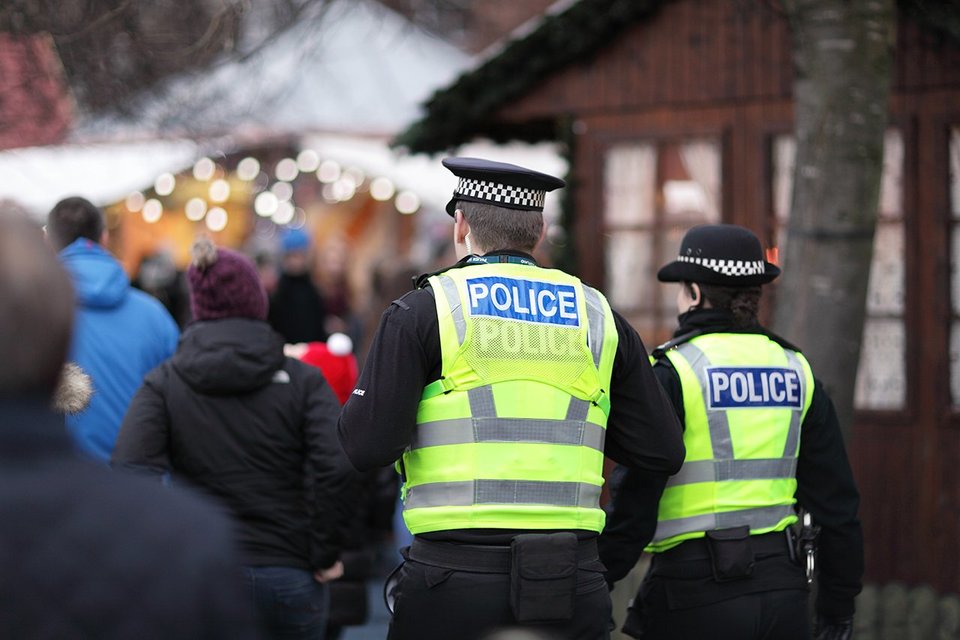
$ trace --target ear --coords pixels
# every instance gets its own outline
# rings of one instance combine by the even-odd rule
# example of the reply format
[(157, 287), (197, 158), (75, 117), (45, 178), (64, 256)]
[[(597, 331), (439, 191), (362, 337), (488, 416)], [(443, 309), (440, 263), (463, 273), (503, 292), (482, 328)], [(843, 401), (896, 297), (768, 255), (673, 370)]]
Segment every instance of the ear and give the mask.
[(459, 243), (463, 243), (465, 237), (470, 231), (470, 227), (461, 209), (457, 209), (455, 212), (455, 224), (454, 228), (455, 234), (455, 242)]
[(109, 231), (105, 226), (101, 234), (99, 241), (99, 245), (106, 247), (108, 243), (109, 237)]
[(455, 252), (458, 259), (462, 258), (468, 254), (465, 237), (470, 233), (470, 227), (462, 211), (457, 209), (454, 216), (455, 223), (454, 226), (454, 242)]
[(548, 229), (548, 225), (545, 219), (542, 225), (540, 234), (538, 239), (536, 243), (533, 248), (534, 252), (543, 243), (546, 237)]
[(702, 293), (699, 284), (692, 281), (689, 285), (689, 290), (690, 296), (693, 302), (693, 306), (699, 307), (702, 301)]

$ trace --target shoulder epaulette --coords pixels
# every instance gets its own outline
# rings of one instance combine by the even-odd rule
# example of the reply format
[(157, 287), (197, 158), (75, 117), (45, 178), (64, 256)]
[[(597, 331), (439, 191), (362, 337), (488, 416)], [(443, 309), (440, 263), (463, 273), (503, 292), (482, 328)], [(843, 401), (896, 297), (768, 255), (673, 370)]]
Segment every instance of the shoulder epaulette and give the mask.
[(461, 268), (472, 263), (465, 260), (462, 260), (453, 265), (447, 266), (432, 272), (421, 274), (413, 279), (415, 287), (418, 289), (426, 288), (430, 277), (444, 273), (453, 269)]
[(658, 346), (653, 350), (651, 355), (656, 359), (662, 358), (667, 351), (680, 345), (704, 333), (704, 329), (697, 329), (687, 333), (677, 336), (666, 342)]
[(785, 339), (774, 333), (764, 328), (762, 333), (783, 348), (797, 352), (802, 353), (801, 349)]

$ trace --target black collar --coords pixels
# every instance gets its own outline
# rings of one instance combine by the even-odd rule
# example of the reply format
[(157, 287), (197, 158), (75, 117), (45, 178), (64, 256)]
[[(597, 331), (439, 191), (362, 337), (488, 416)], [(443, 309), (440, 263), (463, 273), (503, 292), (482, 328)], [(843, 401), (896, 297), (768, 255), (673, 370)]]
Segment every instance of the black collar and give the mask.
[(432, 272), (419, 275), (413, 279), (415, 287), (419, 289), (424, 287), (431, 276), (438, 275), (450, 270), (481, 264), (504, 264), (509, 263), (533, 266), (539, 266), (534, 257), (524, 252), (512, 250), (499, 250), (489, 252), (481, 256), (471, 254), (461, 259), (453, 265)]
[(658, 358), (668, 349), (683, 343), (700, 335), (715, 333), (753, 334), (758, 334), (766, 336), (784, 348), (800, 352), (798, 348), (786, 340), (758, 324), (748, 327), (736, 327), (731, 311), (718, 309), (694, 309), (678, 316), (679, 325), (674, 334), (673, 339), (655, 349), (653, 355)]

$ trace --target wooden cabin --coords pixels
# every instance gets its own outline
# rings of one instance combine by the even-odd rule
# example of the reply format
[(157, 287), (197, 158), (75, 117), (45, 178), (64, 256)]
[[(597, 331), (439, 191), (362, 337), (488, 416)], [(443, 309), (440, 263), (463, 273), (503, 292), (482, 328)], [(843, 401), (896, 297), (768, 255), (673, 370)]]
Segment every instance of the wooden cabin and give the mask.
[[(748, 225), (770, 248), (781, 244), (789, 209), (794, 152), (791, 39), (788, 23), (777, 2), (690, 0), (563, 0), (536, 25), (515, 36), (427, 102), (425, 115), (396, 141), (414, 151), (441, 152), (474, 138), (556, 140), (564, 144), (570, 159), (565, 226), (577, 274), (602, 288), (651, 345), (668, 336), (675, 323), (674, 289), (655, 282), (656, 268), (674, 257), (684, 231), (694, 224), (719, 221)], [(926, 12), (933, 3), (901, 2), (879, 216), (856, 401), (858, 411), (849, 446), (862, 496), (861, 513), (866, 535), (867, 581), (931, 585), (940, 592), (960, 592), (960, 335), (960, 32), (955, 12), (948, 21)]]

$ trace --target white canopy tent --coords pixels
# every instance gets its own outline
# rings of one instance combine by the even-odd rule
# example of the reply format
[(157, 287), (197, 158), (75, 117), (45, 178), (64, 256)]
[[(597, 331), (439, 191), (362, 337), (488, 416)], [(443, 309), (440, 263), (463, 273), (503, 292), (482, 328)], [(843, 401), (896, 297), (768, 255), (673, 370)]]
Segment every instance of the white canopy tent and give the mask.
[[(272, 140), (300, 139), (301, 148), (312, 148), (322, 157), (361, 169), (366, 175), (387, 177), (400, 190), (414, 191), (428, 210), (441, 211), (455, 183), (436, 157), (399, 156), (388, 147), (389, 138), (419, 116), (421, 103), (438, 87), (448, 83), (472, 63), (465, 53), (416, 27), (400, 15), (371, 0), (343, 0), (304, 20), (243, 58), (228, 60), (210, 69), (179, 76), (141, 96), (128, 112), (136, 116), (109, 115), (81, 120), (67, 145), (0, 151), (0, 197), (18, 201), (41, 218), (58, 199), (79, 194), (101, 206), (118, 201), (134, 191), (150, 188), (161, 173), (179, 173), (204, 155), (226, 153)], [(556, 175), (565, 174), (565, 164), (551, 145), (496, 145), (479, 143), (460, 150), (460, 155), (475, 155), (522, 164)], [(254, 1), (250, 19), (257, 15)]]

